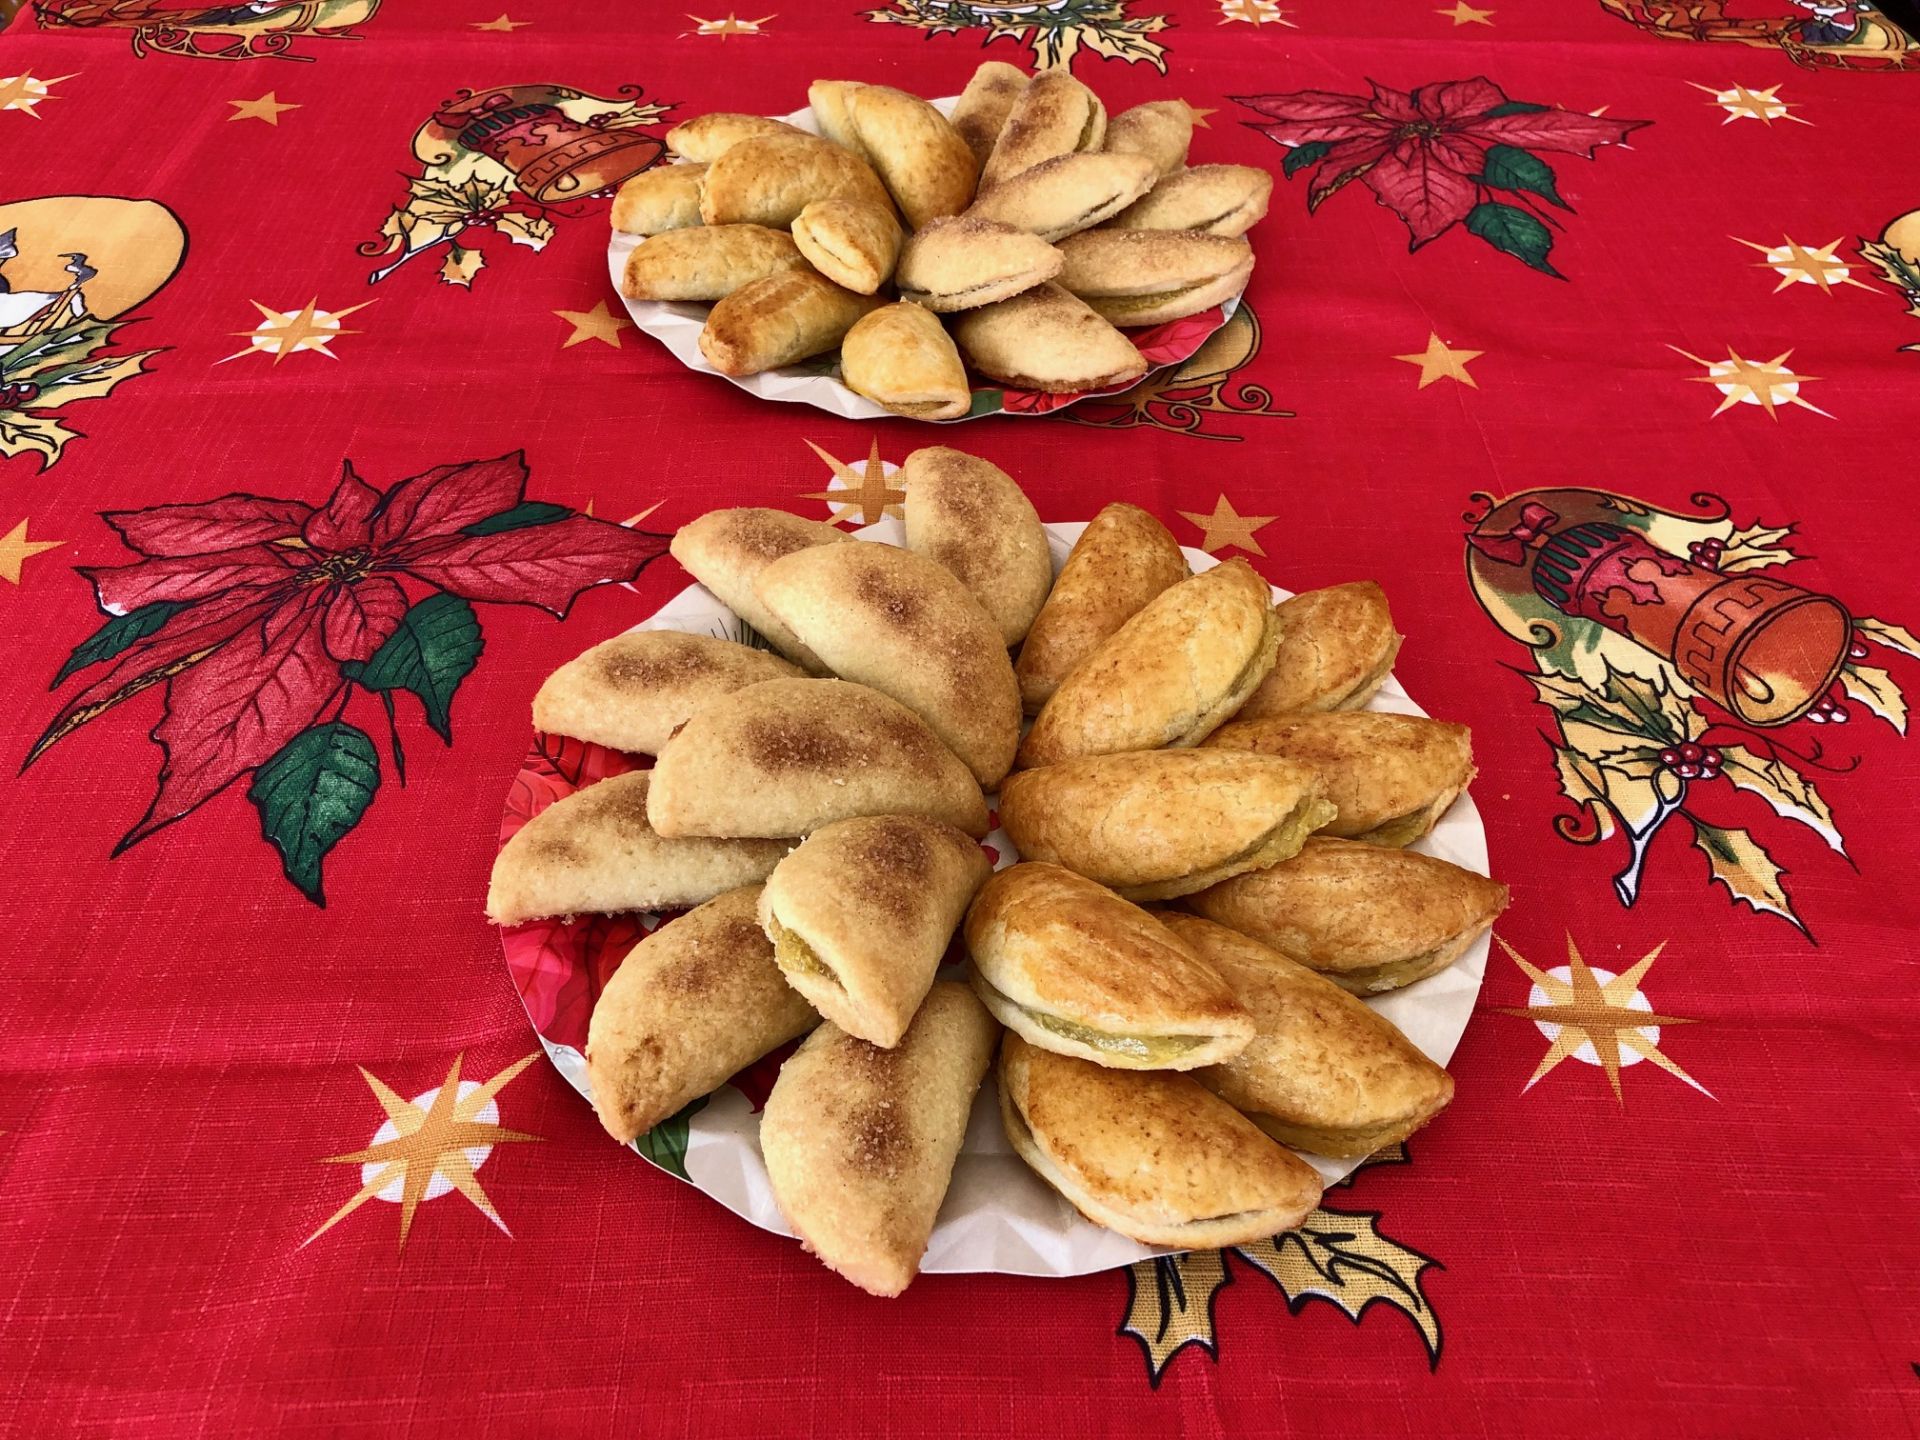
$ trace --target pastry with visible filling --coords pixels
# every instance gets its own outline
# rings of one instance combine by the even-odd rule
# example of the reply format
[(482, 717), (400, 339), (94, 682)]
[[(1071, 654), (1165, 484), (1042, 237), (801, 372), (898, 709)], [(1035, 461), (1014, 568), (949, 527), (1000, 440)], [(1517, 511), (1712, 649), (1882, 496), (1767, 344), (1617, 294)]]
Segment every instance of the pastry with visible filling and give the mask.
[(1359, 581), (1303, 592), (1277, 605), (1274, 614), (1281, 635), (1274, 668), (1236, 715), (1239, 720), (1360, 708), (1377, 692), (1391, 670), (1403, 639), (1395, 630), (1385, 593), (1375, 581)]
[(1058, 282), (1115, 325), (1135, 327), (1155, 325), (1201, 312), (1222, 303), (1245, 288), (1254, 263), (1252, 246), (1244, 239), (1189, 232), (1089, 230), (1068, 237), (1058, 244), (1065, 261)]
[(903, 239), (900, 226), (889, 210), (858, 200), (821, 200), (808, 204), (793, 221), (791, 236), (799, 254), (826, 278), (856, 293), (872, 295), (891, 277)]
[(894, 275), (901, 297), (941, 314), (971, 309), (1013, 297), (1059, 274), (1064, 262), (1060, 252), (1040, 238), (1014, 227), (972, 217), (951, 217), (934, 221), (906, 240)]
[(1116, 215), (1111, 222), (1115, 229), (1129, 230), (1198, 231), (1221, 236), (1241, 236), (1266, 214), (1273, 183), (1271, 173), (1256, 167), (1212, 163), (1177, 171), (1154, 184), (1149, 192)]
[(973, 398), (958, 350), (937, 317), (917, 304), (901, 301), (869, 312), (848, 331), (841, 345), (841, 378), (848, 388), (894, 413), (923, 420), (951, 420), (968, 414)]
[(1071, 393), (1112, 388), (1139, 379), (1147, 369), (1146, 360), (1125, 336), (1081, 301), (1053, 283), (1043, 283), (1012, 298), (964, 311), (955, 319), (953, 332), (960, 349), (977, 371), (1008, 386), (1051, 393)]

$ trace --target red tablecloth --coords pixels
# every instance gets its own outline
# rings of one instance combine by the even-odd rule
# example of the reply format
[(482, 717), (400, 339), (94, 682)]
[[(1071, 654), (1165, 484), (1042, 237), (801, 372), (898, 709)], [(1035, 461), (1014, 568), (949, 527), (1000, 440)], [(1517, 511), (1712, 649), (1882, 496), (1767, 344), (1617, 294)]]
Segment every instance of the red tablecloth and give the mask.
[[(177, 0), (39, 0), (0, 39), (0, 491), (5, 719), (0, 901), (12, 947), (0, 986), (0, 1425), (13, 1434), (949, 1433), (1895, 1435), (1920, 1423), (1913, 991), (1916, 758), (1901, 692), (1920, 682), (1913, 482), (1920, 334), (1920, 53), (1868, 8), (1768, 0), (1491, 0), (1485, 7), (1255, 0), (892, 1), (703, 12), (607, 0), (322, 0), (223, 7)], [(537, 1049), (479, 904), (538, 679), (685, 584), (661, 537), (711, 506), (763, 502), (856, 524), (885, 508), (891, 467), (935, 438), (999, 461), (1059, 520), (1124, 496), (1294, 589), (1370, 575), (1386, 582), (1407, 640), (1399, 674), (1435, 712), (1473, 724), (1494, 870), (1514, 887), (1447, 1115), (1271, 1244), (1067, 1281), (928, 1276), (896, 1303), (875, 1302), (610, 1142)], [(604, 276), (605, 200), (568, 198), (568, 174), (631, 173), (676, 119), (713, 108), (785, 111), (828, 74), (952, 95), (984, 58), (1069, 65), (1114, 107), (1174, 94), (1207, 111), (1194, 156), (1281, 167), (1245, 317), (1183, 372), (1057, 419), (852, 423), (688, 374), (624, 323)], [(511, 144), (471, 128), (475, 97), (540, 111)]]

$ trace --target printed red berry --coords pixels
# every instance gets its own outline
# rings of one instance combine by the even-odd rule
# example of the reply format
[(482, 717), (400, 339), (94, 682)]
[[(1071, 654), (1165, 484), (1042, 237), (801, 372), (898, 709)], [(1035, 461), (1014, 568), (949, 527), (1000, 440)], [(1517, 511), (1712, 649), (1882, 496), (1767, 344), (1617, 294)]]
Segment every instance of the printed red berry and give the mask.
[(1848, 652), (1848, 658), (1855, 661), (1864, 660), (1868, 655), (1867, 647), (1859, 641), (1855, 641), (1850, 646)]
[(1659, 752), (1659, 760), (1662, 765), (1671, 768), (1677, 765), (1680, 761), (1680, 754), (1676, 749), (1668, 748)]

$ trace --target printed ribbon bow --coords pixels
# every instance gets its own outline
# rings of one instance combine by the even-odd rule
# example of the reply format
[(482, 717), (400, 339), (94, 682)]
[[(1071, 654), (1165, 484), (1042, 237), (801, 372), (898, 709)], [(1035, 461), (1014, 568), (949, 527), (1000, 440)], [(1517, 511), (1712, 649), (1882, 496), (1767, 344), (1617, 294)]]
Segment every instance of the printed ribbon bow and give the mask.
[(1551, 529), (1560, 520), (1558, 514), (1544, 505), (1530, 502), (1522, 506), (1517, 522), (1507, 531), (1476, 532), (1469, 535), (1469, 544), (1481, 553), (1503, 563), (1517, 565), (1524, 563), (1528, 548), (1545, 542), (1553, 533)]

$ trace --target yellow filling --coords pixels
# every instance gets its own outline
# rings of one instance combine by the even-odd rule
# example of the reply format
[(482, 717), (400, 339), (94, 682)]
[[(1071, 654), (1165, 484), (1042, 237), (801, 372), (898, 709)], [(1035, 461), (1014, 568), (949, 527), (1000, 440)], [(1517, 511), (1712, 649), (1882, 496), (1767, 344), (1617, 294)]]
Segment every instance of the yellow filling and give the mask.
[(1355, 838), (1374, 845), (1391, 848), (1403, 847), (1419, 838), (1431, 827), (1431, 805), (1387, 821)]
[(785, 973), (822, 979), (836, 986), (840, 984), (837, 974), (820, 959), (816, 951), (799, 935), (775, 920), (773, 924), (776, 965)]
[(1100, 297), (1100, 304), (1105, 310), (1127, 314), (1145, 310), (1199, 290), (1203, 286), (1196, 284), (1148, 295)]
[(1110, 1034), (1026, 1007), (1021, 1007), (1024, 1013), (1040, 1027), (1063, 1038), (1099, 1051), (1147, 1061), (1162, 1061), (1181, 1057), (1208, 1041), (1209, 1037), (1183, 1035), (1161, 1036), (1134, 1036)]

